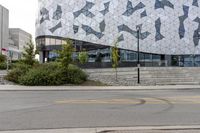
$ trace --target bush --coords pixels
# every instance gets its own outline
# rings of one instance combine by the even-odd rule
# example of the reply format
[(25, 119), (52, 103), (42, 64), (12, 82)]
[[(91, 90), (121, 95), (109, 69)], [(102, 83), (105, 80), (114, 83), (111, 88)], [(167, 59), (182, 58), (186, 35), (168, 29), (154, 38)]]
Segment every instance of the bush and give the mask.
[(44, 86), (57, 85), (61, 85), (65, 83), (64, 77), (62, 76), (62, 72), (60, 68), (59, 64), (55, 63), (50, 63), (48, 64), (43, 64), (36, 66), (31, 69), (24, 75), (20, 77), (19, 82), (21, 85), (36, 86)]
[(5, 63), (0, 63), (0, 70), (6, 70), (7, 68), (7, 64)]
[(19, 79), (19, 83), (22, 85), (35, 86), (49, 86), (67, 84), (80, 84), (87, 80), (87, 75), (79, 68), (73, 65), (69, 65), (68, 69), (63, 69), (59, 63), (50, 63), (48, 64), (43, 64), (38, 66), (31, 69), (23, 76)]
[(75, 84), (80, 84), (86, 81), (88, 76), (87, 75), (87, 74), (78, 67), (74, 65), (69, 65), (67, 72), (66, 78), (68, 82), (68, 83)]
[(76, 66), (72, 65), (69, 65), (67, 69), (63, 67), (62, 67), (61, 63), (51, 62), (53, 63), (42, 64), (38, 64), (33, 66), (29, 66), (25, 64), (15, 64), (15, 65), (14, 69), (11, 70), (6, 77), (6, 79), (13, 82), (18, 83), (22, 85), (33, 86), (48, 86), (68, 84), (80, 84), (87, 80), (87, 76), (86, 73)]
[(2, 63), (6, 62), (6, 56), (1, 54), (0, 55), (0, 63)]
[(15, 64), (14, 68), (9, 72), (5, 78), (7, 80), (17, 83), (19, 83), (19, 78), (23, 75), (25, 75), (27, 71), (31, 68), (31, 66), (24, 64), (20, 63), (16, 63), (18, 64)]

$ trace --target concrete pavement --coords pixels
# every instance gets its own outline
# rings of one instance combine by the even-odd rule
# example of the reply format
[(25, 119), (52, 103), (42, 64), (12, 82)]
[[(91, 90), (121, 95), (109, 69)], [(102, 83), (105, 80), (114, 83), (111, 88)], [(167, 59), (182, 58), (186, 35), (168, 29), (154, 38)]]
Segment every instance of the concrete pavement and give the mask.
[(155, 86), (35, 86), (37, 87), (32, 86), (28, 86), (10, 85), (0, 85), (0, 91), (84, 91), (82, 90), (88, 91), (97, 90), (101, 91), (106, 90), (170, 90), (193, 89), (200, 89), (200, 85), (173, 85)]
[(139, 127), (114, 127), (96, 128), (77, 128), (59, 129), (53, 129), (35, 130), (27, 130), (9, 131), (1, 131), (0, 133), (200, 133), (200, 126), (198, 125), (195, 125), (191, 126), (155, 126), (149, 127), (151, 126)]

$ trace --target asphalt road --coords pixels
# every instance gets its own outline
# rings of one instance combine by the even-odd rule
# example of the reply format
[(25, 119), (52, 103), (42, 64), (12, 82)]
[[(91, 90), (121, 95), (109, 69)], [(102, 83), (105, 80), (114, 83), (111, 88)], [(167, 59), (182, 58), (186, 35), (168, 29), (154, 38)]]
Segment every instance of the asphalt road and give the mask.
[(130, 91), (0, 91), (0, 131), (7, 130), (43, 129), (62, 128), (81, 128), (104, 127), (148, 126), (165, 126), (188, 125), (200, 125), (200, 90), (196, 89), (197, 90), (166, 90)]

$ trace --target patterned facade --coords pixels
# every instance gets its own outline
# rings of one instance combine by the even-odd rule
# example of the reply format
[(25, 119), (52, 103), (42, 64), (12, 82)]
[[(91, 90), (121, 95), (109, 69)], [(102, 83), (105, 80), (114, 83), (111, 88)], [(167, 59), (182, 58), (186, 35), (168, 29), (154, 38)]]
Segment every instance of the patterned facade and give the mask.
[(36, 25), (36, 38), (42, 36), (48, 36), (68, 38), (101, 45), (112, 46), (115, 40), (119, 41), (118, 47), (124, 49), (137, 51), (137, 37), (136, 26), (141, 26), (140, 41), (140, 48), (141, 52), (150, 53), (172, 55), (183, 55), (200, 54), (200, 0), (182, 0), (177, 2), (177, 0), (39, 0), (39, 10)]

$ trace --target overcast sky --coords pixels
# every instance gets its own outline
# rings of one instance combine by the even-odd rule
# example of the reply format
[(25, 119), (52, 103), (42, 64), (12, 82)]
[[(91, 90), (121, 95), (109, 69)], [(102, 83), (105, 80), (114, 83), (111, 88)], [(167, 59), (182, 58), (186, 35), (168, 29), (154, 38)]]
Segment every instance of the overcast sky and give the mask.
[(9, 27), (12, 28), (20, 28), (32, 34), (34, 38), (35, 34), (35, 22), (37, 10), (37, 1), (39, 0), (0, 0), (0, 4), (8, 9), (9, 9), (9, 20), (10, 18)]

